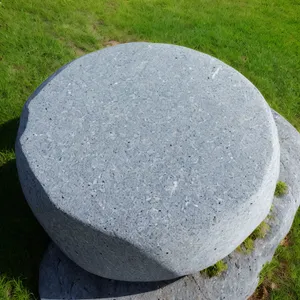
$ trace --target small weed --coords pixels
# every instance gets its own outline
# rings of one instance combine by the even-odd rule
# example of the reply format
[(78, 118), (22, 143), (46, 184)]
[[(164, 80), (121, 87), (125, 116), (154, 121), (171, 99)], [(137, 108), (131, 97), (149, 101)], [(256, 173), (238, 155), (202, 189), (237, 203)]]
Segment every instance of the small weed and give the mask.
[(287, 193), (288, 187), (286, 183), (281, 181), (278, 181), (276, 185), (276, 187), (274, 195), (277, 197), (283, 196), (283, 195)]
[(222, 260), (221, 260), (214, 264), (214, 265), (207, 268), (201, 271), (201, 274), (207, 275), (210, 278), (215, 276), (219, 276), (222, 272), (226, 271), (228, 267), (226, 263)]

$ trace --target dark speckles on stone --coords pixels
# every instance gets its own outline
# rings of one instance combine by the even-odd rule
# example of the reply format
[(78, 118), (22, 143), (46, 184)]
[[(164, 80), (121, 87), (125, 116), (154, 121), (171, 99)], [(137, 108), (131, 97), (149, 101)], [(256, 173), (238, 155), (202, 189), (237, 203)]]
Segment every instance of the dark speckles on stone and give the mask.
[[(145, 43), (130, 43), (107, 48), (81, 57), (66, 66), (51, 78), (51, 86), (46, 84), (32, 99), (29, 106), (24, 110), (19, 125), (26, 130), (17, 137), (16, 154), (19, 174), (24, 193), (32, 209), (50, 236), (66, 254), (82, 267), (100, 276), (129, 281), (150, 281), (170, 279), (195, 272), (214, 264), (232, 251), (267, 215), (271, 204), (279, 168), (279, 149), (277, 132), (269, 107), (260, 93), (245, 77), (224, 63), (208, 55), (181, 46)], [(92, 189), (86, 184), (98, 178), (104, 181)], [(223, 145), (230, 145), (231, 158)], [(60, 194), (68, 195), (67, 201), (61, 199)], [(223, 205), (219, 205), (217, 199), (222, 199)], [(74, 255), (75, 249), (80, 255)], [(103, 257), (98, 255), (101, 250)]]

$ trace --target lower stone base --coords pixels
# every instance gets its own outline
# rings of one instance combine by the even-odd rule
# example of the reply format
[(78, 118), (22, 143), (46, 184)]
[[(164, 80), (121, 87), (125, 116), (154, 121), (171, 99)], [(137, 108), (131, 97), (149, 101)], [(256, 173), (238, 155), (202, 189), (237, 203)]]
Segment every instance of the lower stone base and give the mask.
[(40, 296), (42, 300), (67, 299), (86, 299), (150, 300), (191, 300), (202, 299), (211, 300), (222, 299), (237, 300), (246, 299), (254, 292), (258, 282), (258, 276), (264, 264), (271, 260), (278, 245), (288, 232), (291, 226), (296, 212), (299, 206), (300, 196), (300, 135), (286, 120), (274, 112), (274, 116), (278, 130), (281, 148), (281, 159), (280, 180), (285, 182), (288, 186), (288, 193), (280, 198), (274, 198), (273, 208), (267, 221), (270, 226), (270, 230), (264, 239), (255, 240), (255, 249), (249, 254), (245, 254), (235, 251), (223, 260), (229, 265), (227, 271), (217, 277), (209, 278), (199, 272), (195, 274), (183, 277), (172, 281), (164, 282), (136, 283), (115, 281), (95, 276), (83, 270), (66, 257), (55, 245), (51, 244), (40, 267)]

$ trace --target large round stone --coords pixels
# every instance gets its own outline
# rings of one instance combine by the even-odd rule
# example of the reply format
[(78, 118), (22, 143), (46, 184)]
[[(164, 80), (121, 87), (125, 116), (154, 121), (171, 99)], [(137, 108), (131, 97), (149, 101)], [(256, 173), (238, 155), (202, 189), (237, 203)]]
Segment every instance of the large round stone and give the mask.
[(26, 199), (45, 230), (66, 255), (87, 271), (109, 278), (128, 281), (149, 281), (169, 279), (196, 272), (213, 264), (230, 253), (249, 235), (268, 214), (279, 171), (279, 147), (276, 127), (270, 109), (259, 91), (240, 73), (215, 58), (193, 50), (173, 45), (142, 43), (131, 43), (108, 48), (82, 57), (65, 66), (45, 82), (32, 96), (25, 106), (22, 114), (16, 146), (17, 163), (20, 179)]
[(271, 260), (278, 245), (286, 235), (291, 227), (294, 218), (300, 203), (300, 135), (290, 123), (274, 111), (274, 117), (278, 129), (281, 149), (280, 168), (280, 174), (279, 179), (285, 182), (288, 187), (288, 193), (279, 198), (274, 197), (272, 211), (266, 221), (271, 226), (264, 239), (256, 239), (253, 251), (248, 254), (235, 251), (225, 258), (228, 269), (219, 276), (210, 278), (198, 272), (181, 278), (177, 280), (146, 283), (131, 283), (104, 279), (84, 271), (63, 255), (58, 248), (51, 244), (45, 255), (40, 267), (39, 291), (41, 300), (64, 299), (70, 299), (85, 300), (89, 299), (98, 300), (168, 300), (172, 299), (181, 300), (246, 300), (255, 290), (259, 281), (259, 274), (265, 264)]

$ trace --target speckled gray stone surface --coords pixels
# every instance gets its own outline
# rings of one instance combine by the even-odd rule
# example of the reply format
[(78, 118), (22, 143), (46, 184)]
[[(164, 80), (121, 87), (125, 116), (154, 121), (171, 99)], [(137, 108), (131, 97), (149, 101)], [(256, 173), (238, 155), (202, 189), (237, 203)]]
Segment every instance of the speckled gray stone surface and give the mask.
[(79, 58), (60, 70), (39, 88), (25, 105), (21, 118), (16, 146), (17, 166), (24, 194), (35, 215), (53, 240), (63, 252), (85, 270), (107, 278), (132, 281), (151, 281), (169, 279), (196, 272), (213, 264), (233, 251), (268, 214), (279, 170), (279, 147), (276, 127), (269, 107), (260, 93), (249, 81), (234, 69), (212, 57), (190, 49), (172, 45), (141, 43), (131, 43), (108, 48)]
[(41, 300), (68, 299), (80, 299), (157, 300), (218, 300), (222, 299), (235, 300), (247, 299), (254, 291), (258, 282), (258, 275), (264, 263), (270, 260), (279, 243), (289, 231), (295, 214), (300, 202), (300, 135), (289, 123), (274, 112), (274, 116), (278, 126), (281, 146), (281, 164), (280, 179), (288, 184), (288, 194), (282, 197), (273, 199), (274, 208), (268, 221), (271, 227), (266, 237), (255, 242), (255, 250), (249, 255), (234, 252), (224, 259), (228, 265), (228, 270), (221, 276), (210, 279), (198, 273), (170, 282), (148, 283), (130, 283), (104, 279), (88, 273), (81, 269), (66, 257), (57, 247), (52, 244), (47, 251), (40, 269), (40, 292)]

